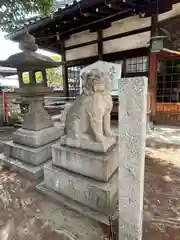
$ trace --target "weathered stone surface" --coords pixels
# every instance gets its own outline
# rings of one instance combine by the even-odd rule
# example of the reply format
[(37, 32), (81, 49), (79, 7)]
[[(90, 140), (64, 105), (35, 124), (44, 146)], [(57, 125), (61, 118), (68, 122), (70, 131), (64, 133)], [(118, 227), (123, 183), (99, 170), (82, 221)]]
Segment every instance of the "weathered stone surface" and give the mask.
[(73, 148), (77, 148), (94, 152), (105, 153), (116, 143), (115, 138), (105, 138), (103, 142), (98, 142), (90, 140), (91, 139), (79, 138), (78, 140), (66, 137), (67, 136), (63, 136), (60, 141), (61, 143), (61, 145), (68, 146)]
[(34, 166), (30, 164), (27, 164), (23, 162), (13, 158), (5, 156), (2, 152), (0, 155), (0, 161), (2, 165), (7, 167), (11, 169), (12, 170), (16, 170), (14, 171), (18, 172), (26, 177), (27, 177), (32, 180), (37, 179), (43, 176), (44, 172), (43, 173), (43, 168), (44, 164), (41, 164), (37, 166)]
[[(112, 99), (108, 83), (105, 79), (102, 72), (98, 69), (94, 69), (88, 72), (84, 72), (85, 84), (82, 94), (76, 99), (67, 112), (65, 126), (65, 132), (66, 140), (62, 141), (62, 144), (69, 146), (76, 147), (84, 149), (88, 141), (89, 149), (92, 145), (94, 151), (107, 151), (110, 145), (114, 145), (113, 136), (110, 124), (110, 115), (113, 105)], [(94, 143), (97, 145), (94, 148)], [(84, 145), (84, 140), (86, 142)], [(101, 149), (96, 149), (99, 147)]]
[(16, 143), (27, 146), (36, 148), (52, 142), (53, 142), (58, 139), (63, 135), (64, 131), (64, 129), (61, 129), (53, 126), (53, 127), (48, 128), (38, 131), (32, 131), (20, 128), (15, 133), (14, 132), (12, 137), (14, 142), (15, 143)]
[(52, 189), (57, 192), (78, 202), (94, 209), (102, 213), (108, 214), (114, 211), (116, 207), (117, 201), (118, 179), (118, 171), (115, 172), (109, 181), (109, 182), (105, 183), (93, 180), (89, 178), (74, 173), (61, 168), (57, 168), (50, 163), (44, 165), (44, 182), (47, 187)]
[(53, 123), (52, 119), (44, 108), (43, 106), (44, 98), (42, 97), (37, 97), (35, 96), (31, 98), (29, 96), (28, 100), (30, 103), (29, 109), (28, 113), (25, 114), (24, 119), (22, 126), (23, 129), (34, 131), (39, 131), (46, 128), (53, 127)]
[(60, 123), (63, 124), (61, 125), (65, 127), (65, 125), (67, 113), (72, 104), (72, 102), (69, 102), (65, 104), (64, 108), (61, 112), (60, 119), (59, 117)]
[(103, 80), (107, 80), (108, 85), (111, 92), (111, 95), (113, 95), (117, 96), (118, 94), (118, 84), (119, 80), (121, 77), (121, 71), (122, 67), (121, 64), (114, 63), (110, 62), (100, 61), (98, 61), (94, 63), (89, 65), (82, 69), (81, 70), (80, 74), (82, 77), (82, 81), (80, 81), (81, 87), (80, 85), (80, 90), (82, 91), (86, 83), (85, 79), (86, 80), (83, 76), (84, 76), (84, 72), (89, 72), (92, 70), (97, 69), (101, 69), (101, 70), (103, 73), (105, 79)]
[(119, 96), (121, 102), (119, 112), (119, 149), (120, 153), (119, 184), (119, 239), (126, 240), (131, 239), (136, 240), (140, 240), (142, 237), (142, 225), (143, 203), (144, 175), (145, 149), (146, 128), (147, 106), (147, 91), (148, 79), (145, 77), (138, 77), (136, 78), (131, 78), (121, 79), (120, 83)]
[(116, 209), (118, 198), (118, 159), (116, 146), (116, 137), (112, 134), (110, 122), (110, 115), (113, 103), (110, 91), (111, 77), (103, 72), (104, 68), (99, 67), (83, 72), (82, 76), (85, 83), (82, 93), (73, 103), (68, 109), (65, 118), (64, 136), (60, 139), (60, 145), (56, 145), (52, 147), (53, 151), (53, 164), (48, 164), (44, 166), (44, 182), (37, 187), (41, 191), (58, 200), (63, 201), (69, 206), (82, 213), (84, 208), (87, 215), (104, 220), (108, 223), (108, 218)]
[[(98, 212), (95, 210), (77, 202), (63, 195), (56, 192), (50, 188), (46, 186), (47, 185), (43, 182), (42, 182), (36, 186), (36, 189), (41, 193), (50, 198), (50, 200), (52, 200), (67, 207), (67, 208), (79, 213), (91, 219), (100, 223), (102, 223), (108, 226), (110, 225), (109, 218), (109, 216), (100, 212)], [(74, 214), (76, 214), (75, 212)]]
[(6, 142), (4, 146), (4, 152), (5, 156), (6, 156), (23, 161), (25, 163), (31, 164), (36, 166), (52, 158), (52, 156), (51, 145), (56, 142), (54, 142), (43, 146), (38, 148), (32, 148), (14, 143), (13, 141), (8, 141), (10, 142)]
[(53, 145), (52, 146), (52, 163), (58, 167), (61, 167), (66, 169), (92, 178), (92, 179), (104, 181), (108, 181), (111, 176), (118, 167), (119, 162), (118, 159), (118, 147), (116, 146), (111, 149), (106, 153), (104, 154), (100, 153), (96, 153), (84, 151), (80, 149), (71, 148), (62, 146), (57, 143)]

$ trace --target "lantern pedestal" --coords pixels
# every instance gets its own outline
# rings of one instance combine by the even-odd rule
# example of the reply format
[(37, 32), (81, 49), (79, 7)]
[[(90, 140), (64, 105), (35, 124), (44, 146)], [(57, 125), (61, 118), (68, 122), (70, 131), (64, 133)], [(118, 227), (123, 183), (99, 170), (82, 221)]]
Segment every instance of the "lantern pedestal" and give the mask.
[(29, 112), (25, 114), (23, 123), (21, 128), (14, 133), (12, 137), (13, 140), (5, 143), (4, 148), (4, 157), (2, 154), (1, 158), (4, 164), (14, 168), (18, 171), (22, 173), (26, 173), (30, 178), (40, 178), (43, 174), (43, 164), (52, 159), (52, 154), (51, 145), (55, 143), (59, 140), (63, 133), (63, 129), (55, 127), (51, 118), (46, 111), (43, 106), (44, 100), (44, 96), (51, 92), (48, 87), (38, 86), (30, 86), (26, 88), (18, 89), (18, 93), (29, 102)]

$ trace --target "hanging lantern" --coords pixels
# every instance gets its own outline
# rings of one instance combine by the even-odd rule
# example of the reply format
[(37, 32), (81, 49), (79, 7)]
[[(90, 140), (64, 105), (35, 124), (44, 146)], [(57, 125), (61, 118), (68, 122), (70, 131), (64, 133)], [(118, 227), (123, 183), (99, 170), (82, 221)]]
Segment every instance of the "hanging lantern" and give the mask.
[(156, 53), (161, 51), (162, 50), (164, 45), (164, 40), (168, 37), (164, 36), (153, 36), (155, 37), (151, 37), (150, 44), (151, 53), (152, 52), (156, 52)]

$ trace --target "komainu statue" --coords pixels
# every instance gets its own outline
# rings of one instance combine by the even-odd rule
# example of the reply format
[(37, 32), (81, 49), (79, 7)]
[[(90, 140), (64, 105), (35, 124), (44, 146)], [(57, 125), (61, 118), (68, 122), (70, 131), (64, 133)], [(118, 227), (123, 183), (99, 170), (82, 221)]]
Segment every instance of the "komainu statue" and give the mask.
[(66, 116), (65, 127), (65, 136), (61, 139), (61, 144), (64, 145), (95, 151), (106, 152), (115, 142), (111, 129), (110, 122), (110, 115), (113, 105), (112, 99), (108, 85), (108, 82), (103, 75), (98, 69), (93, 69), (87, 73), (83, 72), (82, 77), (85, 81), (84, 89), (83, 89), (82, 93), (69, 108)]

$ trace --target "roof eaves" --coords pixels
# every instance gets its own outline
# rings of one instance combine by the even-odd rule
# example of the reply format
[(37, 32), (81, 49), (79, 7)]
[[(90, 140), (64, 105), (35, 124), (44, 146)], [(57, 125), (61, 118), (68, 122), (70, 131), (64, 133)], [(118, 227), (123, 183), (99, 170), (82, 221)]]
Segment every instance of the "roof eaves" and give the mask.
[[(27, 24), (28, 31), (30, 32), (40, 27), (42, 27), (63, 17), (68, 14), (71, 15), (75, 13), (81, 9), (85, 9), (89, 7), (92, 7), (99, 4), (104, 2), (104, 0), (90, 0), (92, 1), (86, 0), (81, 0), (81, 1), (74, 3), (73, 4), (66, 7), (55, 12), (53, 18), (47, 18), (49, 17), (43, 18), (34, 23), (29, 25), (29, 27)], [(12, 40), (14, 40), (19, 36), (25, 33), (26, 30), (23, 28), (8, 34), (5, 37), (5, 39)]]
[[(28, 26), (27, 25), (28, 31), (32, 31), (36, 29), (37, 28), (42, 27), (51, 22), (53, 20), (49, 18), (44, 18), (40, 20), (39, 20), (36, 22)], [(14, 40), (14, 38), (16, 38), (20, 35), (24, 34), (26, 31), (26, 29), (24, 28), (22, 29), (21, 29), (6, 35), (5, 38), (5, 39), (10, 40)]]

